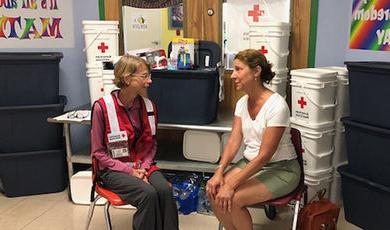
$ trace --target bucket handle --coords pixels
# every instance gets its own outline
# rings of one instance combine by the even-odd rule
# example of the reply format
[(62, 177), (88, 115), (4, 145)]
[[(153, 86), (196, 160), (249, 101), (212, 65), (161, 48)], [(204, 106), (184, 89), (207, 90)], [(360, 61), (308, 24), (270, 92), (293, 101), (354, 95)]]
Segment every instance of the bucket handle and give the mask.
[(332, 130), (326, 131), (322, 133), (318, 134), (313, 132), (300, 130), (302, 136), (305, 137), (312, 139), (318, 139), (323, 137), (323, 134), (328, 133), (333, 136), (335, 135), (335, 131), (333, 128)]
[(305, 88), (310, 85), (311, 87), (309, 88), (316, 89), (321, 89), (325, 88), (325, 84), (332, 84), (329, 86), (333, 87), (337, 87), (337, 81), (320, 82), (316, 83), (307, 83), (299, 84), (295, 82), (294, 81), (293, 79), (290, 83), (290, 85), (302, 87), (302, 85), (306, 86)]
[(87, 45), (83, 50), (83, 52), (87, 52), (86, 51), (93, 43), (97, 38), (101, 35), (102, 31), (99, 31), (99, 32), (96, 36), (90, 43), (89, 45), (88, 43), (88, 47)]
[[(335, 107), (337, 104), (337, 103), (336, 99), (334, 104), (321, 105), (314, 101), (309, 95), (306, 91), (304, 85), (305, 84), (298, 84), (291, 82), (290, 85), (297, 86), (301, 88), (302, 88), (303, 91), (305, 95), (313, 104), (322, 109), (326, 109)], [(328, 82), (325, 82), (321, 84), (325, 84)], [(324, 88), (323, 86), (322, 88)]]
[(265, 40), (265, 44), (266, 42), (269, 46), (269, 47), (273, 53), (275, 53), (279, 58), (283, 58), (289, 55), (290, 52), (288, 51), (284, 53), (281, 53), (281, 54), (274, 49), (271, 44), (268, 40), (265, 35), (259, 35), (259, 37), (263, 37)]
[[(309, 181), (305, 180), (305, 184), (312, 186), (316, 186), (320, 185), (320, 183), (317, 179), (317, 181)], [(324, 181), (329, 182), (333, 181), (332, 180), (332, 176), (330, 176), (322, 179), (324, 179)]]
[(270, 81), (269, 85), (272, 85), (272, 83), (277, 84), (281, 84), (282, 82), (282, 80), (280, 79), (274, 79), (276, 78), (272, 79), (272, 81)]
[(318, 154), (314, 154), (307, 146), (305, 142), (306, 141), (302, 141), (303, 147), (305, 149), (305, 153), (308, 152), (308, 154), (309, 154), (315, 158), (320, 159), (326, 157), (330, 155), (334, 152), (334, 147), (332, 146), (331, 150), (327, 152)]

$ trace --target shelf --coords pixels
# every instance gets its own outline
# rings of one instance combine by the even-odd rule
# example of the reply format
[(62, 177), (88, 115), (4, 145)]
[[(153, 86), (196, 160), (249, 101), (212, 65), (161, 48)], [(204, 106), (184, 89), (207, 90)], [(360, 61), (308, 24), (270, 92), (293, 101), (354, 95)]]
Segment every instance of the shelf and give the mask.
[[(209, 124), (201, 125), (180, 124), (168, 123), (158, 123), (158, 129), (173, 129), (177, 130), (178, 129), (185, 130), (189, 129), (194, 130), (206, 131), (223, 132), (230, 132), (232, 126), (233, 112), (230, 110), (225, 110), (221, 109), (215, 121)], [(56, 117), (58, 118), (48, 118), (47, 121), (51, 123), (75, 124), (91, 125), (91, 121), (88, 119), (81, 120), (63, 119), (57, 119), (61, 116)]]
[(210, 173), (214, 173), (215, 170), (217, 166), (217, 164), (211, 163), (194, 161), (183, 158), (185, 157), (181, 154), (177, 154), (175, 153), (170, 155), (166, 154), (162, 154), (162, 156), (157, 156), (157, 166), (162, 169), (168, 170), (183, 171), (204, 172)]
[(87, 149), (80, 152), (73, 154), (71, 158), (71, 162), (74, 163), (87, 164), (91, 164), (91, 158), (90, 153), (88, 149)]
[(221, 109), (218, 114), (217, 119), (213, 122), (209, 124), (201, 125), (178, 124), (166, 123), (159, 123), (158, 125), (158, 129), (173, 129), (178, 130), (176, 129), (187, 130), (187, 129), (194, 130), (204, 131), (225, 132), (230, 132), (231, 130), (233, 117), (233, 113), (231, 110)]

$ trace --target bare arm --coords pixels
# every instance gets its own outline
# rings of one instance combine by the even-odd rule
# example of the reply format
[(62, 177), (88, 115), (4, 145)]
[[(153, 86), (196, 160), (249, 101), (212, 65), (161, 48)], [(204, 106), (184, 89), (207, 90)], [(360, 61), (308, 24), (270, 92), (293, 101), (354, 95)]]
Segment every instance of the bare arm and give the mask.
[(242, 131), (241, 126), (242, 128), (241, 118), (237, 116), (234, 116), (233, 124), (232, 126), (232, 130), (229, 138), (224, 150), (220, 161), (220, 165), (214, 173), (223, 175), (223, 173), (226, 168), (231, 162), (233, 158), (234, 158), (238, 151), (242, 141)]
[(268, 163), (274, 154), (282, 137), (285, 127), (269, 127), (265, 129), (263, 136), (258, 156), (256, 156), (253, 160), (249, 162), (245, 168), (238, 173), (228, 181), (226, 181), (234, 190), (250, 178), (253, 175), (261, 169), (264, 165)]

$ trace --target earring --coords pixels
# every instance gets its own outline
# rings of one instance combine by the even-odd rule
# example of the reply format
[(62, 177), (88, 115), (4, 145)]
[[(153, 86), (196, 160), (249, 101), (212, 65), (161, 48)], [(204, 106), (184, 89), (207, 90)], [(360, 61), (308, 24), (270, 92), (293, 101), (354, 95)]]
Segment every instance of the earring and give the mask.
[(255, 81), (257, 81), (257, 77), (255, 77)]

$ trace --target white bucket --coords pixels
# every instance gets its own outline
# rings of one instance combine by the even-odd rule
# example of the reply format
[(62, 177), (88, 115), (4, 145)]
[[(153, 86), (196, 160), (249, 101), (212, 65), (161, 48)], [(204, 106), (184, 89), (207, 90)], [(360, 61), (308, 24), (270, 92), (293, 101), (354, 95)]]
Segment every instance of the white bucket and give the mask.
[(251, 23), (249, 26), (249, 38), (250, 48), (257, 49), (261, 51), (266, 57), (269, 62), (273, 64), (273, 68), (278, 69), (283, 69), (287, 67), (287, 61), (289, 53), (289, 44), (290, 28), (290, 24), (281, 22), (261, 22), (257, 23)]
[(221, 145), (221, 140), (218, 134), (219, 133), (204, 131), (188, 130), (184, 132), (183, 139), (183, 154), (186, 159), (199, 161), (206, 162), (217, 163), (220, 157)]
[(91, 105), (93, 104), (93, 102), (104, 96), (104, 91), (102, 73), (102, 67), (98, 67), (89, 65), (87, 65), (87, 68), (86, 75), (88, 79)]
[(308, 192), (308, 198), (309, 200), (319, 191), (325, 188), (326, 192), (325, 197), (328, 198), (330, 193), (331, 183), (333, 180), (333, 168), (327, 168), (329, 169), (318, 171), (305, 171), (305, 183), (308, 187), (307, 194)]
[(345, 128), (341, 122), (337, 121), (336, 122), (336, 132), (334, 138), (334, 152), (332, 161), (334, 166), (339, 165), (342, 163), (347, 161), (347, 150), (346, 143)]
[[(236, 163), (237, 162), (241, 159), (243, 158), (243, 153), (245, 149), (245, 146), (243, 142), (242, 141), (239, 149), (237, 153), (234, 158), (233, 157), (232, 163)], [(226, 132), (228, 133), (223, 133), (221, 137), (222, 143), (222, 150), (221, 154), (223, 154), (223, 152), (230, 136), (230, 132)]]
[(101, 66), (103, 61), (107, 61), (111, 60), (113, 56), (118, 56), (118, 38), (119, 30), (118, 26), (119, 22), (117, 21), (92, 21), (82, 20), (83, 28), (83, 32), (85, 40), (85, 45), (84, 52), (86, 52), (87, 62), (88, 64), (93, 65)]
[(334, 173), (333, 176), (333, 180), (331, 184), (330, 197), (330, 201), (331, 201), (337, 205), (341, 207), (343, 203), (342, 196), (341, 179), (341, 175), (337, 172), (337, 168), (342, 165), (347, 164), (347, 162), (343, 162), (335, 167)]
[(334, 150), (333, 145), (333, 140), (335, 133), (334, 122), (325, 123), (317, 126), (310, 127), (304, 126), (298, 122), (293, 118), (290, 118), (291, 123), (291, 127), (299, 130), (301, 134), (302, 143), (303, 151), (303, 161), (305, 170), (313, 171), (324, 170), (332, 167), (332, 154)]
[(336, 101), (337, 73), (333, 71), (311, 68), (306, 69), (292, 70), (291, 73), (291, 78), (292, 116), (296, 119), (309, 125), (334, 121), (334, 112), (336, 105)]
[(288, 69), (286, 68), (284, 69), (275, 71), (275, 76), (271, 81), (269, 84), (264, 83), (264, 86), (273, 91), (273, 92), (277, 92), (279, 94), (283, 97), (286, 98), (287, 92), (286, 93), (287, 79)]
[(113, 81), (115, 78), (114, 74), (114, 70), (103, 70), (103, 81), (104, 95), (110, 94), (112, 91), (118, 89), (118, 87), (116, 87)]
[(336, 121), (340, 121), (340, 118), (348, 116), (350, 114), (349, 107), (349, 84), (348, 71), (346, 67), (330, 66), (332, 67), (324, 67), (321, 69), (325, 69), (333, 71), (337, 71), (337, 77), (338, 83), (336, 95), (336, 99), (337, 105), (335, 109), (335, 117)]
[[(89, 205), (90, 203), (90, 199), (92, 184), (92, 172), (90, 171), (79, 171), (71, 177), (70, 182), (71, 196), (73, 203), (78, 204)], [(99, 205), (105, 204), (107, 200), (105, 198), (101, 198), (97, 203)], [(95, 195), (96, 197), (96, 192)]]

